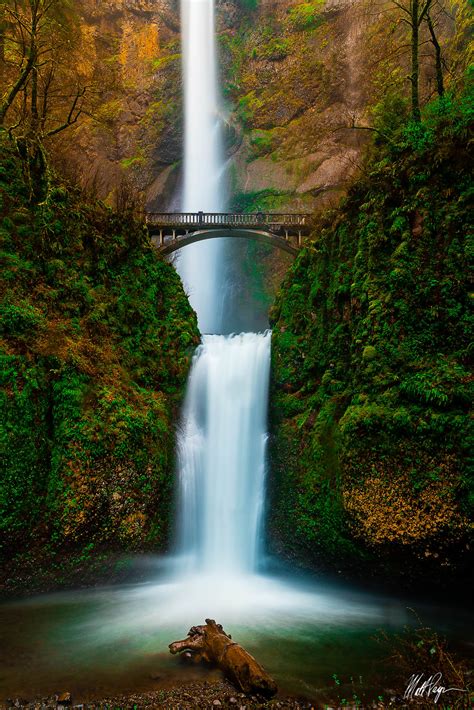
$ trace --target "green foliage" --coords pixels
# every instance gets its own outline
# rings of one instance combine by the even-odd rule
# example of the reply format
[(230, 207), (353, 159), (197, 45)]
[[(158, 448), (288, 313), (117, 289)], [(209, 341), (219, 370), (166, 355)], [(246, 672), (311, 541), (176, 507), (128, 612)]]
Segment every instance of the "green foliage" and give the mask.
[(142, 149), (140, 149), (137, 155), (127, 158), (121, 159), (121, 164), (123, 168), (128, 169), (143, 166), (146, 162), (146, 158)]
[(95, 117), (98, 123), (104, 124), (111, 128), (112, 126), (118, 119), (124, 110), (122, 102), (120, 99), (113, 99), (101, 105), (96, 112)]
[(366, 346), (363, 351), (362, 354), (362, 359), (368, 361), (376, 359), (377, 353), (376, 349), (372, 346)]
[(253, 157), (258, 156), (265, 155), (273, 151), (275, 142), (275, 132), (270, 130), (254, 130), (250, 136), (250, 142), (253, 152)]
[(48, 428), (48, 402), (40, 396), (46, 385), (44, 372), (31, 368), (24, 357), (12, 355), (2, 352), (0, 356), (0, 415), (2, 423), (0, 427), (0, 458), (2, 465), (0, 484), (0, 555), (11, 543), (24, 544), (28, 539), (31, 528), (35, 526), (40, 527), (44, 492), (47, 483), (49, 450), (45, 432)]
[(0, 479), (0, 554), (11, 555), (28, 544), (85, 549), (83, 545), (104, 545), (127, 548), (163, 545), (166, 541), (172, 496), (174, 433), (173, 420), (197, 336), (196, 322), (175, 270), (157, 256), (143, 227), (126, 214), (117, 215), (100, 204), (84, 204), (80, 197), (59, 186), (52, 188), (48, 202), (34, 208), (28, 204), (21, 162), (13, 145), (3, 138), (0, 153), (0, 252), (2, 256), (5, 288), (0, 303), (0, 455), (3, 470)]
[(178, 53), (171, 54), (165, 55), (151, 61), (153, 71), (159, 71), (167, 66), (168, 64), (182, 60), (181, 59), (181, 55), (182, 54)]
[(244, 10), (248, 12), (252, 12), (255, 11), (258, 7), (258, 0), (239, 0), (240, 5)]
[(248, 60), (248, 54), (245, 40), (246, 38), (247, 22), (244, 20), (239, 27), (239, 32), (231, 33), (227, 32), (218, 34), (218, 38), (220, 43), (220, 55), (226, 69), (222, 78), (223, 82), (222, 88), (224, 96), (233, 96), (240, 93), (242, 72)]
[(380, 101), (372, 107), (371, 111), (374, 128), (384, 136), (390, 137), (404, 125), (408, 116), (409, 108), (409, 103), (407, 98), (403, 95), (401, 87), (396, 86), (395, 88), (386, 89), (384, 94)]
[(272, 61), (278, 61), (284, 59), (289, 54), (290, 48), (290, 42), (287, 38), (271, 37), (268, 41), (261, 44), (254, 48), (254, 58), (260, 59), (264, 59)]
[(252, 213), (262, 211), (278, 211), (282, 206), (287, 204), (291, 195), (288, 193), (278, 191), (276, 190), (268, 189), (256, 192), (238, 193), (233, 195), (231, 203), (231, 209), (240, 212)]
[(299, 254), (272, 311), (273, 339), (272, 464), (270, 533), (280, 546), (314, 561), (385, 574), (392, 571), (401, 579), (439, 573), (440, 565), (451, 574), (465, 569), (474, 490), (469, 454), (473, 437), (468, 411), (474, 392), (469, 370), (473, 324), (467, 276), (472, 258), (469, 236), (473, 227), (468, 205), (472, 195), (471, 148), (467, 132), (473, 96), (468, 91), (456, 99), (449, 95), (425, 108), (422, 124), (394, 125), (390, 143), (377, 137), (377, 151), (340, 211), (323, 223), (313, 242)]
[(41, 313), (29, 303), (25, 301), (21, 303), (10, 303), (6, 302), (0, 305), (0, 334), (5, 335), (20, 336), (31, 335), (42, 321)]
[(248, 126), (252, 124), (255, 113), (263, 106), (263, 100), (257, 96), (255, 90), (239, 98), (237, 112), (238, 116), (244, 125)]
[(289, 8), (288, 13), (289, 20), (295, 30), (311, 30), (317, 28), (324, 20), (321, 11), (324, 3), (320, 0), (313, 0), (309, 2), (304, 2)]

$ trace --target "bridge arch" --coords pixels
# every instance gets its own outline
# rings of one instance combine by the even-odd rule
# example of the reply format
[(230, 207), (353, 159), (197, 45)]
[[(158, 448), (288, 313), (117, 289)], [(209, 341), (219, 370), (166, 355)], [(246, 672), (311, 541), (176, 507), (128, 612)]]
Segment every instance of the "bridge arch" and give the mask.
[(249, 229), (221, 228), (213, 229), (202, 229), (184, 234), (178, 235), (160, 244), (158, 237), (152, 237), (152, 241), (156, 243), (160, 252), (164, 255), (169, 255), (182, 248), (197, 242), (218, 238), (231, 238), (250, 239), (271, 245), (285, 251), (293, 256), (297, 256), (299, 249), (294, 246), (285, 238), (264, 230)]

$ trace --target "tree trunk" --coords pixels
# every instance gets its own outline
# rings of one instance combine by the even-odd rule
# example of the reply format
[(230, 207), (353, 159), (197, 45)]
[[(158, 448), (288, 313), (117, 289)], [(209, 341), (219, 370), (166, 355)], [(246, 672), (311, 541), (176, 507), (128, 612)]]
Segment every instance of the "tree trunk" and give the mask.
[(411, 28), (412, 32), (411, 37), (411, 92), (412, 114), (413, 119), (418, 122), (421, 121), (421, 114), (419, 100), (419, 0), (411, 0)]
[(37, 136), (39, 127), (38, 97), (38, 69), (36, 61), (31, 71), (31, 118), (30, 131), (32, 136)]
[(248, 694), (260, 694), (270, 698), (276, 693), (277, 687), (274, 681), (253, 657), (241, 646), (232, 640), (231, 636), (225, 633), (221, 625), (210, 619), (206, 619), (206, 625), (191, 628), (186, 639), (169, 644), (170, 653), (174, 654), (183, 652), (184, 656), (190, 658), (196, 662), (203, 661), (217, 665), (224, 673), (228, 679), (236, 685), (239, 689)]
[(17, 95), (26, 83), (32, 71), (36, 66), (38, 58), (37, 53), (38, 9), (37, 2), (33, 3), (30, 2), (31, 18), (31, 30), (26, 33), (30, 35), (30, 39), (27, 55), (27, 61), (25, 66), (19, 73), (17, 79), (4, 98), (0, 106), (0, 127), (4, 124), (6, 115), (10, 107), (13, 103)]
[(430, 34), (432, 43), (435, 49), (435, 60), (436, 74), (437, 90), (439, 97), (443, 96), (444, 92), (444, 86), (442, 66), (442, 61), (441, 48), (437, 38), (431, 18), (429, 12), (426, 16), (426, 19)]
[(35, 59), (34, 54), (30, 51), (27, 62), (24, 68), (20, 73), (16, 81), (8, 92), (0, 107), (0, 126), (4, 123), (6, 114), (19, 92), (26, 82), (34, 64)]

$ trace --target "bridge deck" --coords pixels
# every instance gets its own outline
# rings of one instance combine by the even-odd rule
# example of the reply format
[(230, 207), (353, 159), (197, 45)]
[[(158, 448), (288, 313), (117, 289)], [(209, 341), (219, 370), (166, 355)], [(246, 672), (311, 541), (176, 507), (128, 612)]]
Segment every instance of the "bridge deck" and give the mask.
[(160, 251), (165, 255), (192, 243), (212, 238), (227, 237), (254, 239), (269, 243), (294, 255), (302, 245), (302, 237), (311, 232), (311, 216), (307, 214), (293, 213), (255, 213), (251, 214), (231, 213), (206, 213), (202, 212), (184, 213), (147, 213), (146, 224), (152, 240)]
[(265, 213), (261, 212), (249, 214), (233, 213), (207, 213), (203, 212), (183, 213), (148, 213), (145, 219), (150, 230), (155, 232), (162, 228), (181, 228), (194, 229), (231, 227), (242, 228), (242, 227), (259, 229), (266, 228), (270, 231), (277, 231), (296, 228), (298, 231), (305, 232), (310, 230), (311, 215), (299, 213)]

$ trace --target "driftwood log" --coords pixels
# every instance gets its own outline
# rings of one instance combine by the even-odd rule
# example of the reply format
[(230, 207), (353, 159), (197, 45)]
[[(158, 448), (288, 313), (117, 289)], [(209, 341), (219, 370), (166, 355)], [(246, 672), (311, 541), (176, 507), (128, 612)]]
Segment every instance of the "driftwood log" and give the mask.
[(187, 638), (170, 644), (169, 649), (172, 654), (182, 653), (186, 657), (196, 662), (204, 661), (218, 666), (223, 672), (227, 678), (246, 694), (260, 694), (271, 698), (277, 691), (276, 683), (250, 653), (225, 633), (221, 625), (210, 619), (206, 619), (206, 625), (192, 627), (188, 633)]

